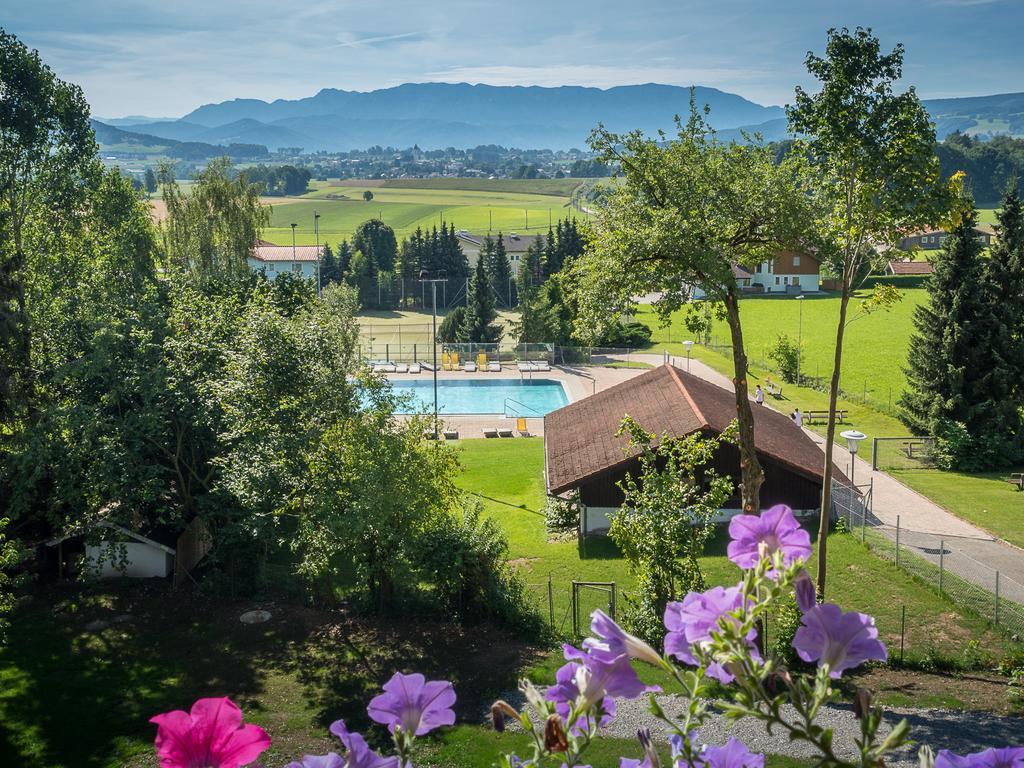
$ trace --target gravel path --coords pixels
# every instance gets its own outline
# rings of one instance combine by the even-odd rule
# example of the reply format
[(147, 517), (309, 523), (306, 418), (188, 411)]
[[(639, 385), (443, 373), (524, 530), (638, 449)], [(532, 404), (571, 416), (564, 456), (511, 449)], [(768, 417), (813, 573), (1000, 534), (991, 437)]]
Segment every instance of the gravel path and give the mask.
[[(886, 708), (882, 733), (887, 733), (904, 717), (910, 722), (912, 737), (919, 745), (929, 745), (935, 750), (950, 749), (960, 753), (975, 752), (991, 746), (1024, 745), (1024, 719), (975, 711), (901, 708)], [(767, 734), (762, 723), (748, 719), (733, 722), (716, 713), (699, 729), (701, 741), (710, 744), (723, 744), (731, 733), (744, 742), (752, 752), (807, 758), (813, 757), (815, 752), (808, 744), (791, 742), (783, 733)], [(616, 718), (605, 731), (605, 735), (633, 739), (638, 728), (648, 727), (657, 738), (666, 739), (670, 730), (649, 712), (646, 697), (634, 700), (617, 700)], [(849, 706), (831, 705), (823, 708), (816, 722), (834, 730), (834, 750), (842, 759), (856, 756), (854, 741), (860, 732), (860, 726)], [(917, 747), (913, 745), (889, 754), (888, 766), (917, 766)], [(674, 718), (685, 711), (685, 698), (666, 694), (658, 699), (667, 715)], [(521, 707), (522, 696), (517, 692), (507, 700)], [(509, 723), (510, 731), (517, 724)]]

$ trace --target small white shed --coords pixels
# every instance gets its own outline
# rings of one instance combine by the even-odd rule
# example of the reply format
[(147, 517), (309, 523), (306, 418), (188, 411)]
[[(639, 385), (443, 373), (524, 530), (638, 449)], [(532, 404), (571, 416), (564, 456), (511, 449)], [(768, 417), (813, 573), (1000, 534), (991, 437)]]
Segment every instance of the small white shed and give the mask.
[[(101, 578), (131, 577), (136, 578), (165, 578), (174, 572), (175, 549), (124, 527), (110, 522), (98, 522), (97, 526), (113, 532), (117, 540), (105, 540), (97, 544), (85, 543), (83, 569)], [(81, 534), (73, 533), (47, 541), (47, 546), (58, 546), (68, 539)]]

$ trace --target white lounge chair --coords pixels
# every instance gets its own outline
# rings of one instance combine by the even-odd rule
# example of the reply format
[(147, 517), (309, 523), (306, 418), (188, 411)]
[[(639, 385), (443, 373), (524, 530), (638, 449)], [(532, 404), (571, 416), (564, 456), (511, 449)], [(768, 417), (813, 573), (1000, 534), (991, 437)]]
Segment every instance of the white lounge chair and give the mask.
[(510, 438), (514, 437), (513, 429), (508, 428), (498, 428), (498, 437), (505, 438)]
[(487, 372), (502, 372), (502, 367), (500, 363), (495, 361), (490, 361), (487, 365)]
[(443, 433), (445, 440), (455, 440), (459, 439), (459, 433), (457, 429), (452, 429), (451, 428), (443, 430)]
[(408, 370), (408, 365), (405, 363), (396, 363), (394, 365), (396, 373), (406, 373)]
[(530, 372), (532, 369), (531, 363), (527, 361), (517, 361), (517, 367), (520, 373), (526, 372)]
[(468, 361), (463, 364), (462, 368), (464, 372), (476, 372), (478, 369), (476, 363), (471, 361)]
[(408, 372), (411, 374), (419, 374), (421, 371), (421, 365), (418, 363), (414, 363), (409, 365)]
[(550, 371), (551, 369), (549, 363), (545, 360), (541, 361), (535, 361), (533, 364), (534, 367), (533, 370), (538, 371)]
[(498, 429), (494, 427), (485, 427), (481, 429), (485, 438), (497, 438), (499, 435)]

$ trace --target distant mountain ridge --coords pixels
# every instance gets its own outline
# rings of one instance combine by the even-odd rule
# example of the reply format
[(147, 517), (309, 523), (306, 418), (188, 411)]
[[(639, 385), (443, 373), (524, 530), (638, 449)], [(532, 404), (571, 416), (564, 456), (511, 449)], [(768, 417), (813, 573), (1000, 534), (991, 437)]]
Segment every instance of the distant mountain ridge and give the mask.
[[(307, 151), (342, 151), (375, 145), (405, 147), (416, 144), (425, 149), (496, 144), (508, 147), (565, 149), (584, 146), (590, 131), (600, 122), (613, 131), (640, 130), (648, 134), (673, 129), (673, 116), (689, 112), (690, 88), (655, 84), (622, 86), (606, 89), (583, 87), (502, 86), (436, 83), (412, 83), (368, 92), (325, 89), (311, 97), (289, 100), (237, 99), (199, 107), (178, 120), (122, 124), (126, 130), (185, 142), (262, 144), (273, 150), (283, 146), (301, 147)], [(941, 138), (956, 130), (985, 135), (1004, 133), (1024, 136), (1024, 93), (959, 98), (925, 100)], [(710, 106), (710, 122), (724, 139), (739, 138), (742, 131), (761, 134), (766, 141), (788, 136), (783, 107), (762, 105), (718, 89), (696, 86), (693, 92), (698, 106)]]

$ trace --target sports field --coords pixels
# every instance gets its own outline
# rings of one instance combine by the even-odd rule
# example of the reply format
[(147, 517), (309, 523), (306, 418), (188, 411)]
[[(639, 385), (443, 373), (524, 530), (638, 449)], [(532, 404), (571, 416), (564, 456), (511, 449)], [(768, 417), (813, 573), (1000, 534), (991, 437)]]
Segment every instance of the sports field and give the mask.
[[(426, 229), (446, 223), (477, 233), (488, 232), (545, 233), (550, 225), (569, 215), (585, 218), (585, 213), (571, 207), (570, 194), (576, 182), (569, 184), (564, 180), (511, 180), (462, 179), (409, 179), (401, 183), (373, 181), (318, 182), (302, 199), (289, 199), (288, 205), (272, 205), (271, 226), (263, 231), (264, 239), (281, 244), (291, 244), (291, 224), (296, 223), (296, 243), (313, 244), (316, 239), (313, 226), (314, 214), (320, 213), (319, 227), (320, 241), (332, 244), (350, 238), (358, 225), (372, 218), (380, 218), (394, 229), (399, 238), (421, 227)], [(369, 202), (362, 199), (367, 189), (375, 196)], [(544, 186), (545, 181), (556, 182), (550, 186)]]

